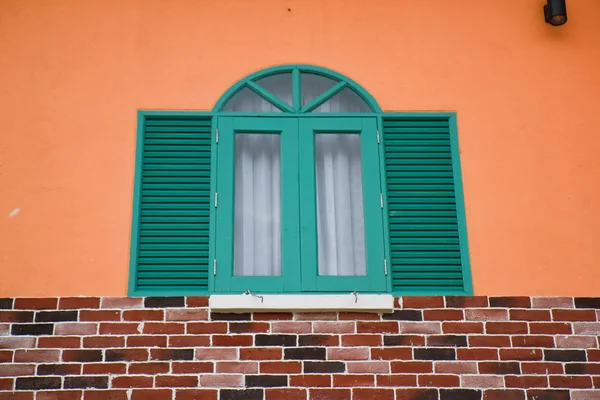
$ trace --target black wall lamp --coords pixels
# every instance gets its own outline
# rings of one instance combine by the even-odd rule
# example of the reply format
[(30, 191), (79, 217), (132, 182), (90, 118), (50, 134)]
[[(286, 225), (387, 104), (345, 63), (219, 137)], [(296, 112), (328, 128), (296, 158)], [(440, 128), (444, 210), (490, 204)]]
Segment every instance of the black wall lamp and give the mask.
[(547, 4), (544, 7), (545, 22), (550, 24), (554, 26), (559, 26), (565, 24), (567, 21), (566, 0), (547, 0)]

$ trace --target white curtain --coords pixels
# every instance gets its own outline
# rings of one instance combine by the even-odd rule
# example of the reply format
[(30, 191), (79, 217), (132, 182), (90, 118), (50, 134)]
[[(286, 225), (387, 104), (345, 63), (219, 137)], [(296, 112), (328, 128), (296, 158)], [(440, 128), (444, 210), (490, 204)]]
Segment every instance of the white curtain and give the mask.
[[(234, 274), (240, 276), (281, 276), (281, 215), (280, 138), (278, 134), (236, 133), (235, 168)], [(360, 134), (331, 134), (315, 135), (318, 249), (319, 275), (356, 276), (366, 275), (365, 241), (360, 146)], [(313, 112), (355, 112), (368, 111), (368, 107), (360, 97), (350, 90), (345, 90), (318, 107)], [(278, 109), (249, 89), (242, 89), (225, 107), (225, 111), (251, 111), (278, 112)], [(311, 74), (302, 74), (301, 79), (303, 106), (335, 84), (331, 79)], [(291, 105), (292, 93), (291, 74), (280, 74), (265, 78), (256, 82)]]

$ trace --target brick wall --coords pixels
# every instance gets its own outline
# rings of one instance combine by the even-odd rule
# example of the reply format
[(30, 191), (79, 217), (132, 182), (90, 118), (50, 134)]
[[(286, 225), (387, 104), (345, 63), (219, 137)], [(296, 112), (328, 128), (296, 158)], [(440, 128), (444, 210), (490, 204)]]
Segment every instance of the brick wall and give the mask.
[(0, 399), (37, 400), (61, 399), (204, 400), (304, 399), (407, 400), (536, 399), (600, 399), (600, 298), (458, 297), (405, 297), (397, 300), (394, 314), (338, 313), (294, 313), (210, 314), (207, 297), (169, 298), (74, 298), (0, 299)]

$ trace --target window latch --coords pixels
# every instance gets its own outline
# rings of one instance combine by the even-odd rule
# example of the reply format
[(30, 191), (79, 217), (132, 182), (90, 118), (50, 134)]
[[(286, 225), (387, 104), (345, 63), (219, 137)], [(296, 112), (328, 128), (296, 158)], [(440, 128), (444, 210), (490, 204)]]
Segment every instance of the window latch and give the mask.
[(259, 298), (261, 301), (262, 304), (264, 300), (263, 296), (261, 296), (251, 292), (250, 290), (246, 290), (248, 291), (244, 292), (244, 295), (251, 295), (251, 296)]
[(356, 304), (358, 301), (358, 293), (357, 291), (353, 291), (352, 294), (353, 296), (354, 294), (355, 302)]

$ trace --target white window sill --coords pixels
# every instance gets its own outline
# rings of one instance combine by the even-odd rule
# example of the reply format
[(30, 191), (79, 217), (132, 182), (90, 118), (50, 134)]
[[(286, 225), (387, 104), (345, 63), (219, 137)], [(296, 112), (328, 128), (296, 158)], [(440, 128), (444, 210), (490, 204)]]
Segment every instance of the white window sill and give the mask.
[(394, 300), (393, 296), (389, 294), (355, 294), (262, 294), (258, 295), (244, 294), (236, 294), (230, 295), (226, 294), (210, 295), (209, 300), (210, 311), (219, 312), (239, 313), (256, 311), (263, 312), (317, 312), (332, 311), (388, 313), (393, 312)]

